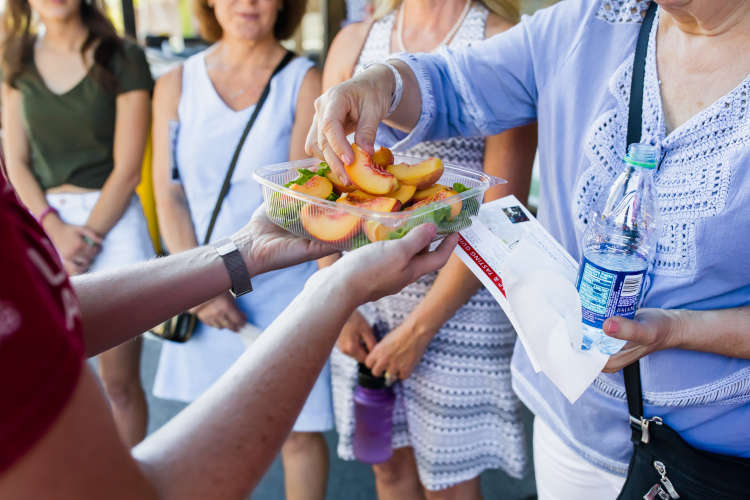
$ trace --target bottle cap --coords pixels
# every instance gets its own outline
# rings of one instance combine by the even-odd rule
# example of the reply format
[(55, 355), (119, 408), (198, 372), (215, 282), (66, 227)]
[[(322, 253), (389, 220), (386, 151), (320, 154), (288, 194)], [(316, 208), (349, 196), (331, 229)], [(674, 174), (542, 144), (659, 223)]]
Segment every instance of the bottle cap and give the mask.
[(374, 376), (370, 370), (366, 365), (359, 363), (358, 366), (359, 370), (358, 377), (358, 385), (364, 388), (371, 389), (381, 389), (386, 388), (386, 382), (385, 377), (378, 377)]
[(658, 160), (658, 147), (648, 144), (634, 143), (629, 146), (629, 151), (625, 158), (625, 163), (631, 165), (648, 169), (653, 169), (657, 166)]

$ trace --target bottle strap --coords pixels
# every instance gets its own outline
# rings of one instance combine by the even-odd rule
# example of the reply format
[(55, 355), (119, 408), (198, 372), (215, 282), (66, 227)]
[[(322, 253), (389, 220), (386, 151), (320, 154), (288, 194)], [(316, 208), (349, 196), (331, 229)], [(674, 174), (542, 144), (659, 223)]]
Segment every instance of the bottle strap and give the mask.
[[(658, 6), (653, 0), (649, 6), (639, 32), (634, 58), (629, 107), (626, 150), (628, 145), (640, 142), (642, 131), (642, 112), (646, 59), (649, 38)], [(624, 380), (632, 432), (632, 438), (634, 442), (640, 441), (642, 429), (640, 423), (643, 416), (643, 402), (639, 360), (623, 368)]]
[(293, 52), (287, 51), (282, 59), (274, 70), (260, 96), (239, 140), (230, 163), (217, 199), (211, 217), (203, 243), (205, 245), (209, 243), (217, 219), (223, 202), (230, 187), (231, 179), (244, 143), (270, 91), (271, 82), (274, 76), (282, 70), (295, 56)]

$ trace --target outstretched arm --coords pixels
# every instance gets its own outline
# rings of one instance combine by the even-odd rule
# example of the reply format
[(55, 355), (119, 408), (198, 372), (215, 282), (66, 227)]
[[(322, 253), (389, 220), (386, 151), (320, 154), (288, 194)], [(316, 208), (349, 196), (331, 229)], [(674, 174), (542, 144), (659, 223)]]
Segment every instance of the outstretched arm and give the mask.
[[(179, 254), (150, 261), (142, 265), (114, 271), (88, 274), (74, 277), (71, 280), (78, 296), (83, 320), (84, 334), (87, 355), (92, 356), (123, 342), (178, 313), (228, 290), (231, 286), (229, 276), (219, 255), (212, 247), (200, 247)], [(252, 276), (330, 254), (333, 250), (325, 245), (292, 236), (269, 221), (262, 206), (257, 210), (249, 224), (232, 237), (239, 249)]]
[[(437, 230), (431, 225), (412, 230), (403, 240), (375, 243), (352, 253), (310, 279), (304, 289), (262, 336), (211, 389), (165, 426), (132, 451), (132, 455), (117, 438), (109, 410), (92, 373), (86, 367), (70, 402), (45, 436), (11, 469), (0, 477), (0, 498), (132, 498), (155, 499), (246, 498), (263, 474), (291, 428), (346, 318), (358, 304), (397, 291), (420, 275), (443, 266), (457, 240), (450, 236), (436, 252), (423, 252)], [(159, 277), (149, 278), (144, 274), (120, 274), (120, 282), (148, 280), (128, 293), (118, 293), (119, 300), (107, 300), (112, 313), (116, 307), (126, 308), (133, 317), (143, 305), (155, 316), (162, 313), (145, 303), (157, 300), (159, 279), (173, 279), (166, 267), (150, 268)], [(270, 269), (301, 260), (304, 250), (291, 239), (256, 235), (248, 259)], [(200, 268), (194, 282), (181, 277), (171, 285), (213, 288), (229, 286), (217, 264), (197, 253), (191, 261)], [(87, 299), (82, 300), (84, 318), (93, 305), (87, 303), (94, 295), (97, 281), (90, 281)], [(172, 272), (178, 275), (193, 273), (185, 266)], [(181, 294), (174, 302), (187, 301), (187, 295)], [(163, 263), (177, 262), (174, 257), (163, 259)], [(316, 252), (311, 251), (305, 256), (312, 258)]]

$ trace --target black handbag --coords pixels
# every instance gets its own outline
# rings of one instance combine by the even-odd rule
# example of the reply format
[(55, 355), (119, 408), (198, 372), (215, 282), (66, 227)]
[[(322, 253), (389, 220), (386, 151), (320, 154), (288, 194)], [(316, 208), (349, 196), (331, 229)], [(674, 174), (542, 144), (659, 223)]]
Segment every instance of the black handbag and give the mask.
[[(288, 51), (274, 70), (259, 98), (238, 142), (231, 160), (216, 202), (211, 217), (203, 242), (203, 246), (209, 243), (213, 230), (224, 200), (228, 192), (236, 165), (244, 143), (270, 91), (271, 79), (278, 73), (294, 58), (294, 53)], [(154, 327), (149, 331), (165, 340), (180, 342), (185, 342), (190, 339), (198, 323), (197, 316), (187, 311), (174, 316)]]
[[(722, 455), (697, 449), (686, 442), (658, 416), (644, 417), (639, 361), (623, 369), (627, 398), (630, 424), (632, 432), (633, 451), (626, 480), (618, 500), (667, 500), (680, 498), (687, 500), (706, 499), (737, 500), (750, 498), (750, 459)], [(627, 144), (640, 142), (641, 132), (643, 91), (647, 45), (657, 8), (656, 2), (652, 2), (641, 27), (635, 53), (628, 120)]]

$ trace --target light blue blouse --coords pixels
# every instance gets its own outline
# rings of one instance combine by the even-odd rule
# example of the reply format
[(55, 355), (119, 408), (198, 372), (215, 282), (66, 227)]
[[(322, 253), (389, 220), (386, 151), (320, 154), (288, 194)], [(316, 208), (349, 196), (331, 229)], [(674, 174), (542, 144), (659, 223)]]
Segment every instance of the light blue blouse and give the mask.
[[(409, 135), (382, 126), (377, 140), (404, 149), (418, 142), (454, 136), (486, 136), (537, 120), (539, 125), (540, 195), (539, 220), (576, 258), (580, 258), (580, 241), (587, 218), (621, 168), (625, 148), (629, 92), (635, 42), (647, 1), (569, 0), (525, 18), (514, 29), (461, 51), (443, 50), (437, 54), (399, 55), (417, 75), (422, 95), (422, 111), (418, 124)], [(655, 56), (656, 22), (649, 47), (645, 87), (642, 140), (658, 145), (664, 156), (656, 181), (662, 228), (651, 283), (642, 306), (699, 310), (727, 308), (750, 305), (750, 78), (668, 135), (665, 131)], [(693, 446), (721, 453), (750, 457), (750, 361), (701, 352), (669, 350), (653, 354), (640, 361), (647, 415), (660, 415)], [(544, 374), (535, 374), (521, 344), (517, 344), (513, 362), (514, 387), (523, 401), (540, 418), (553, 427), (565, 442), (591, 463), (618, 474), (625, 474), (631, 450), (622, 374), (602, 374), (575, 404), (570, 404)]]

